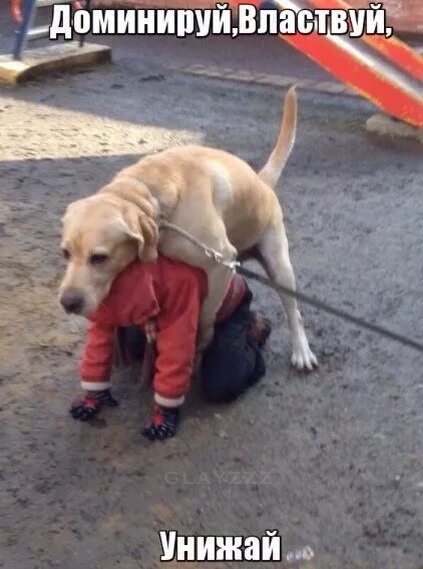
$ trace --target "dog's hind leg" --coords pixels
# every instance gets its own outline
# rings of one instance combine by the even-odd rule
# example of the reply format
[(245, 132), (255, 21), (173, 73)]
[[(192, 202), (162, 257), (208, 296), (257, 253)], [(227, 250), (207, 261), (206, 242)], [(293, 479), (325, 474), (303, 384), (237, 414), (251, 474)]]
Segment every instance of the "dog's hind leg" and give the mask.
[(208, 281), (208, 292), (206, 297), (203, 302), (200, 313), (197, 346), (199, 351), (203, 351), (210, 343), (213, 337), (216, 315), (225, 296), (226, 291), (230, 281), (231, 275), (231, 270), (220, 265), (214, 265), (206, 270)]
[[(269, 276), (275, 283), (291, 289), (295, 291), (295, 278), (289, 255), (289, 246), (282, 220), (268, 228), (258, 244), (258, 248), (260, 260)], [(299, 370), (307, 370), (312, 371), (318, 364), (316, 357), (310, 349), (301, 315), (297, 307), (296, 299), (291, 296), (280, 294), (287, 316), (291, 334), (292, 346), (292, 351), (291, 364)]]
[[(226, 291), (232, 276), (232, 271), (227, 267), (213, 261), (205, 268), (208, 280), (208, 288), (207, 295), (203, 302), (200, 313), (198, 339), (198, 350), (203, 350), (209, 345), (213, 337), (216, 315), (225, 296)], [(237, 255), (237, 251), (233, 245), (229, 242), (223, 222), (219, 217), (214, 220), (215, 225), (219, 227), (218, 234), (221, 236), (215, 246), (226, 261), (232, 261), (236, 259)], [(208, 242), (211, 241), (209, 237)]]
[[(164, 234), (159, 247), (161, 253), (171, 258), (180, 260), (188, 264), (202, 269), (206, 272), (208, 281), (207, 294), (202, 304), (199, 319), (197, 347), (200, 351), (206, 348), (213, 338), (216, 315), (224, 298), (231, 276), (231, 270), (206, 256), (205, 252), (184, 237), (168, 230)], [(184, 228), (198, 240), (222, 255), (225, 260), (232, 261), (236, 259), (237, 251), (229, 241), (224, 224), (217, 214), (208, 218), (193, 231), (183, 217), (176, 217), (171, 220), (176, 226)]]

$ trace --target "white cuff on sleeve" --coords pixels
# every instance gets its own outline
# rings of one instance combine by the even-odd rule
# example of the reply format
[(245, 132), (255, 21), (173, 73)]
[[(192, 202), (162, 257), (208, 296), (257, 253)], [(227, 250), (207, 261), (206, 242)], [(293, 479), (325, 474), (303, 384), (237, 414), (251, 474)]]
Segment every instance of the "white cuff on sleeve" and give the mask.
[(158, 404), (163, 406), (164, 407), (175, 408), (183, 404), (185, 400), (185, 396), (182, 396), (178, 398), (167, 398), (160, 395), (156, 392), (154, 394), (154, 401)]
[(81, 387), (86, 390), (91, 391), (100, 391), (108, 389), (110, 389), (111, 385), (110, 381), (99, 382), (95, 382), (85, 381), (81, 380)]

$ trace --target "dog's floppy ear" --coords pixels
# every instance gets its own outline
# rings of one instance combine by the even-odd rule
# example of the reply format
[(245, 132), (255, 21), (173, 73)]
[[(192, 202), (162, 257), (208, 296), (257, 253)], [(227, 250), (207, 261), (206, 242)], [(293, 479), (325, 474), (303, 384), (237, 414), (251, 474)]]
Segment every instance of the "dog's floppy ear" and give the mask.
[(158, 230), (157, 225), (153, 219), (145, 213), (134, 207), (128, 207), (122, 212), (123, 216), (123, 223), (127, 234), (138, 242), (138, 255), (140, 260), (144, 262), (149, 262), (157, 260)]

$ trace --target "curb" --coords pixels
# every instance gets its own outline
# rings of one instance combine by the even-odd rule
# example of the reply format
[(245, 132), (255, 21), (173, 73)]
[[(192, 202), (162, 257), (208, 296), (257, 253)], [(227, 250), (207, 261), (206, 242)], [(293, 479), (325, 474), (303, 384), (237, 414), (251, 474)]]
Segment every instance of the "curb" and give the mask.
[(348, 87), (340, 83), (335, 82), (315, 81), (286, 76), (267, 74), (214, 66), (206, 66), (198, 64), (194, 64), (186, 67), (174, 67), (170, 69), (175, 72), (186, 74), (239, 82), (281, 87), (288, 87), (295, 84), (299, 88), (316, 92), (338, 95), (344, 95), (358, 97), (359, 95), (354, 92)]
[(392, 138), (401, 138), (414, 139), (423, 144), (423, 129), (419, 129), (400, 121), (398, 121), (386, 115), (377, 114), (370, 117), (366, 122), (366, 128), (367, 132)]

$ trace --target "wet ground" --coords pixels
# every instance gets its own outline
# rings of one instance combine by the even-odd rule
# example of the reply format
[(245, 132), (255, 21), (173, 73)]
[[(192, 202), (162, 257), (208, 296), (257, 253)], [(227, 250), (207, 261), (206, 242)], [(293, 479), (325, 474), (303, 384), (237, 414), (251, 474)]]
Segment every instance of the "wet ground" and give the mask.
[[(163, 444), (150, 444), (138, 433), (151, 406), (151, 393), (141, 390), (133, 374), (116, 378), (116, 393), (122, 404), (88, 426), (68, 418), (67, 407), (79, 389), (76, 366), (84, 335), (84, 323), (66, 317), (57, 306), (56, 295), (63, 264), (58, 248), (61, 215), (68, 202), (95, 191), (119, 169), (148, 153), (192, 141), (231, 150), (258, 168), (265, 161), (276, 135), (282, 92), (277, 88), (243, 85), (166, 73), (162, 68), (118, 57), (115, 65), (88, 72), (55, 77), (0, 91), (0, 361), (0, 565), (8, 569), (89, 568), (151, 569), (160, 565), (159, 529), (175, 529), (184, 534), (262, 535), (266, 529), (279, 528), (286, 552), (310, 544), (317, 557), (306, 566), (320, 569), (420, 569), (422, 565), (423, 463), (422, 410), (422, 355), (303, 306), (309, 337), (322, 365), (313, 375), (302, 375), (289, 368), (289, 336), (280, 303), (274, 293), (252, 284), (258, 306), (272, 319), (274, 331), (265, 355), (269, 370), (263, 381), (233, 405), (206, 405), (197, 397), (195, 381), (178, 437)], [(417, 142), (370, 138), (362, 127), (374, 108), (355, 99), (301, 93), (297, 143), (278, 190), (284, 208), (294, 267), (301, 290), (423, 341), (423, 310), (422, 203), (423, 153)], [(215, 562), (217, 568), (233, 565)]]

